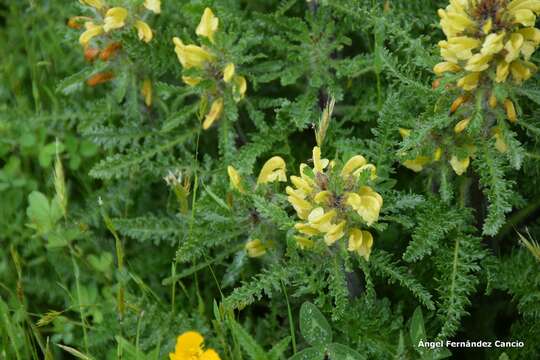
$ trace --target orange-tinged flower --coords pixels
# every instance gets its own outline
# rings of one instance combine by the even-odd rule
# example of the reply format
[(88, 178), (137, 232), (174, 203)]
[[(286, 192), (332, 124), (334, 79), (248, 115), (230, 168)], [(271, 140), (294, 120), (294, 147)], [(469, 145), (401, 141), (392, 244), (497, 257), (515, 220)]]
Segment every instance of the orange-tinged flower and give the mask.
[(102, 72), (95, 74), (88, 79), (86, 80), (87, 85), (93, 87), (111, 80), (114, 78), (114, 74), (111, 72)]
[(122, 47), (121, 43), (118, 42), (114, 42), (110, 44), (104, 49), (102, 51), (100, 54), (100, 59), (103, 61), (107, 61), (115, 55)]
[(93, 61), (98, 55), (100, 51), (99, 48), (95, 48), (89, 46), (84, 49), (84, 58), (88, 61)]

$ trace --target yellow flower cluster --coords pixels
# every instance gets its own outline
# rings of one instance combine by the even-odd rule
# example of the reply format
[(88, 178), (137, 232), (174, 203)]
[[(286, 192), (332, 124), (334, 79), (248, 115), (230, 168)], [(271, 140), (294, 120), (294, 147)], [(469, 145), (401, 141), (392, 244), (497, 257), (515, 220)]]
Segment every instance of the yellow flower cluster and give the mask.
[(288, 198), (302, 222), (296, 223), (295, 228), (303, 235), (295, 237), (300, 247), (305, 248), (311, 247), (314, 243), (312, 237), (322, 237), (328, 246), (343, 238), (348, 237), (348, 251), (356, 252), (368, 261), (373, 243), (373, 237), (371, 233), (352, 225), (356, 222), (355, 217), (359, 217), (366, 226), (370, 226), (378, 220), (383, 201), (382, 197), (370, 187), (359, 183), (363, 173), (368, 173), (368, 178), (376, 179), (376, 169), (374, 165), (368, 163), (362, 155), (356, 155), (347, 161), (338, 175), (334, 175), (335, 161), (321, 158), (321, 151), (319, 147), (315, 147), (312, 154), (313, 169), (306, 164), (300, 164), (300, 176), (290, 176), (293, 185), (286, 188)]
[[(78, 17), (72, 18), (70, 22), (72, 27), (77, 27), (78, 20), (84, 20), (85, 31), (80, 35), (79, 42), (85, 49), (93, 38), (110, 32), (113, 30), (122, 28), (129, 24), (136, 29), (139, 39), (147, 43), (151, 41), (153, 37), (153, 32), (149, 25), (138, 16), (134, 15), (130, 18), (128, 9), (121, 7), (108, 7), (103, 0), (79, 0), (83, 4), (93, 7), (98, 15), (98, 19), (93, 19), (86, 17)], [(144, 7), (150, 11), (159, 14), (161, 10), (161, 4), (160, 0), (145, 0)]]
[(520, 83), (530, 78), (536, 70), (536, 66), (528, 61), (540, 43), (540, 30), (534, 27), (537, 15), (540, 11), (540, 0), (450, 0), (450, 3), (445, 10), (439, 8), (440, 24), (447, 39), (439, 43), (441, 54), (445, 61), (438, 64), (434, 67), (434, 72), (438, 75), (448, 72), (465, 74), (458, 81), (457, 85), (466, 91), (474, 90), (486, 76), (499, 83), (504, 82), (511, 76), (514, 82)]
[[(278, 181), (283, 182), (287, 181), (285, 161), (280, 156), (275, 156), (266, 161), (259, 174), (255, 187), (259, 185)], [(263, 256), (272, 243), (268, 241), (264, 242), (259, 239), (251, 239), (245, 245), (245, 250), (249, 257), (255, 258)], [(232, 166), (228, 166), (227, 170), (231, 187), (242, 194), (246, 193), (246, 189), (242, 178), (238, 171)]]
[(220, 360), (221, 358), (215, 350), (211, 349), (204, 349), (204, 339), (202, 335), (195, 331), (189, 331), (180, 335), (177, 339), (174, 353), (169, 353), (169, 360)]
[[(215, 74), (220, 74), (220, 79), (226, 84), (231, 84), (235, 101), (240, 101), (245, 95), (247, 88), (247, 83), (245, 77), (235, 74), (235, 64), (231, 63), (225, 64), (221, 70), (219, 62), (219, 57), (210, 49), (204, 46), (191, 45), (185, 45), (180, 38), (174, 36), (173, 41), (178, 59), (184, 69), (196, 68), (207, 71), (209, 78), (215, 77)], [(202, 16), (196, 31), (197, 36), (206, 37), (213, 44), (215, 40), (215, 35), (218, 29), (219, 23), (219, 19), (215, 16), (210, 8), (206, 8)], [(203, 123), (203, 129), (207, 130), (210, 126), (222, 116), (224, 101), (217, 87), (213, 95), (213, 101)], [(183, 76), (183, 81), (190, 86), (195, 86), (203, 80), (201, 77)]]

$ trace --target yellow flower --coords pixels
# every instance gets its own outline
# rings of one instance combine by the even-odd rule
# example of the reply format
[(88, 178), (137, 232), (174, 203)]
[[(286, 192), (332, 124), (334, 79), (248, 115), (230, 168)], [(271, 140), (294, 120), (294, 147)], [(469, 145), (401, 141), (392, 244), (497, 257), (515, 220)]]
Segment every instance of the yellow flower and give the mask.
[(198, 77), (182, 76), (182, 80), (187, 84), (190, 86), (195, 86), (200, 83), (201, 79), (201, 78)]
[(221, 360), (220, 357), (215, 350), (211, 349), (204, 350), (204, 339), (201, 334), (195, 331), (188, 331), (178, 337), (175, 348), (175, 352), (169, 354), (169, 360)]
[(400, 128), (399, 127), (399, 132), (402, 138), (404, 139), (410, 136), (411, 132), (411, 130), (410, 129)]
[(506, 43), (504, 47), (504, 48), (507, 52), (505, 58), (506, 63), (510, 63), (515, 60), (519, 57), (521, 48), (524, 42), (524, 40), (523, 36), (519, 33), (515, 33), (510, 36), (510, 38)]
[(373, 243), (373, 237), (370, 232), (361, 230), (356, 228), (350, 230), (350, 233), (348, 245), (348, 251), (355, 251), (367, 261), (369, 261), (369, 257), (371, 252), (371, 250)]
[(332, 226), (325, 235), (324, 238), (325, 243), (329, 246), (331, 245), (340, 239), (344, 236), (344, 230), (346, 223), (345, 219), (339, 223)]
[(416, 158), (411, 160), (407, 160), (403, 162), (403, 165), (407, 168), (415, 172), (419, 172), (422, 171), (425, 165), (429, 164), (430, 160), (432, 160), (428, 157), (424, 156), (419, 156)]
[(314, 199), (315, 203), (320, 204), (324, 204), (328, 205), (331, 198), (333, 196), (331, 192), (326, 190), (327, 191), (322, 191), (318, 193), (314, 196)]
[(144, 99), (146, 106), (150, 107), (152, 104), (152, 85), (151, 80), (147, 79), (146, 78), (143, 82), (141, 89), (141, 93)]
[(223, 109), (223, 98), (219, 98), (215, 100), (214, 100), (211, 106), (210, 110), (206, 116), (202, 126), (204, 130), (206, 130), (212, 126), (214, 122), (218, 120), (221, 117)]
[(306, 235), (311, 236), (320, 234), (320, 231), (308, 224), (298, 223), (296, 224), (295, 225), (295, 229), (296, 229), (300, 232)]
[(223, 72), (223, 78), (224, 82), (228, 83), (232, 80), (235, 73), (235, 65), (232, 63), (230, 63), (226, 65)]
[(247, 90), (247, 82), (244, 76), (234, 76), (233, 81), (233, 92), (234, 92), (233, 96), (235, 101), (237, 102), (239, 101), (244, 97)]
[(254, 258), (263, 256), (266, 252), (266, 248), (264, 244), (262, 243), (260, 239), (249, 240), (245, 245), (245, 249), (249, 257), (250, 257)]
[(203, 67), (205, 63), (213, 61), (215, 59), (214, 55), (210, 53), (201, 47), (194, 45), (185, 45), (178, 37), (174, 37), (173, 41), (175, 45), (175, 51), (179, 60), (183, 67), (187, 69), (194, 67), (199, 68)]
[(513, 23), (516, 24), (520, 24), (524, 26), (534, 26), (536, 21), (536, 17), (532, 10), (526, 9), (519, 9), (517, 10), (513, 10), (509, 13), (514, 17)]
[(495, 148), (501, 153), (506, 153), (508, 149), (508, 147), (503, 137), (499, 128), (495, 128), (494, 127), (493, 132), (494, 133), (493, 138), (495, 138)]
[(80, 3), (91, 6), (99, 10), (103, 7), (103, 4), (101, 0), (80, 0)]
[(311, 184), (303, 178), (295, 176), (291, 176), (290, 179), (293, 184), (297, 189), (296, 191), (301, 192), (303, 196), (303, 197), (307, 196), (313, 192), (313, 188)]
[(299, 236), (294, 236), (294, 238), (299, 248), (303, 250), (305, 249), (312, 248), (315, 242), (307, 237)]
[(207, 7), (204, 11), (199, 24), (196, 29), (196, 35), (207, 37), (211, 42), (214, 42), (214, 35), (218, 28), (219, 22), (219, 18), (215, 17), (211, 9)]
[(452, 114), (458, 110), (468, 99), (467, 97), (462, 95), (462, 96), (457, 97), (453, 102), (450, 109), (450, 113)]
[(367, 164), (367, 162), (365, 158), (361, 155), (356, 155), (349, 159), (345, 165), (344, 166), (341, 172), (341, 176), (345, 178), (349, 176), (349, 175), (357, 170), (357, 169), (362, 167)]
[(481, 53), (487, 55), (493, 55), (499, 53), (504, 47), (503, 40), (506, 33), (503, 31), (498, 34), (493, 33), (488, 35), (485, 39), (482, 46)]
[(470, 158), (468, 155), (465, 159), (460, 159), (455, 155), (454, 154), (451, 158), (450, 163), (455, 173), (459, 176), (460, 176), (464, 173), (465, 173), (470, 163)]
[(437, 147), (434, 152), (433, 157), (433, 161), (439, 161), (441, 159), (443, 152), (443, 150), (439, 147)]
[(445, 61), (439, 64), (433, 70), (438, 76), (446, 72), (455, 72), (463, 68), (467, 73), (457, 83), (464, 91), (471, 91), (476, 89), (481, 80), (481, 72), (488, 70), (493, 63), (495, 69), (495, 81), (500, 83), (506, 81), (510, 73), (517, 84), (531, 77), (536, 68), (532, 66), (523, 64), (522, 60), (528, 61), (540, 43), (540, 30), (535, 28), (536, 17), (540, 12), (540, 0), (515, 0), (510, 2), (499, 0), (450, 0), (450, 3), (445, 10), (439, 8), (440, 23), (447, 39), (439, 42), (440, 54)]
[(454, 128), (454, 132), (457, 134), (463, 132), (468, 126), (471, 120), (471, 118), (469, 117), (460, 121), (456, 124)]
[(434, 66), (433, 70), (436, 75), (440, 75), (446, 72), (457, 72), (461, 70), (460, 66), (454, 63), (448, 62), (441, 62)]
[(144, 7), (149, 10), (157, 14), (159, 14), (161, 11), (161, 1), (159, 0), (145, 0), (144, 3)]
[(449, 38), (448, 41), (443, 41), (439, 42), (439, 46), (441, 49), (441, 54), (447, 61), (455, 63), (459, 60), (467, 60), (473, 56), (472, 51), (480, 46), (481, 42), (477, 39), (465, 36), (458, 37)]
[(297, 190), (295, 190), (288, 186), (286, 189), (288, 196), (288, 202), (292, 204), (300, 219), (305, 220), (309, 215), (313, 207), (312, 207), (311, 203), (305, 200), (305, 195)]
[(501, 83), (501, 82), (505, 82), (509, 74), (509, 66), (510, 64), (503, 60), (501, 61), (499, 61), (499, 62), (496, 69), (496, 82)]
[(457, 85), (467, 91), (470, 91), (475, 89), (478, 85), (478, 84), (480, 77), (480, 73), (474, 72), (476, 73), (471, 73), (463, 77), (458, 81)]
[(489, 62), (492, 60), (493, 56), (491, 55), (487, 55), (480, 53), (473, 55), (468, 61), (465, 67), (465, 70), (472, 72), (480, 72), (485, 70), (490, 66)]
[(331, 222), (336, 215), (336, 211), (332, 210), (325, 213), (323, 207), (318, 207), (313, 209), (309, 215), (307, 220), (309, 224), (312, 228), (316, 229), (320, 232), (324, 233), (328, 232), (333, 227)]
[(245, 191), (242, 185), (242, 180), (240, 175), (237, 170), (233, 167), (228, 165), (227, 170), (230, 181), (231, 186), (241, 193), (244, 193)]
[(523, 81), (528, 80), (537, 69), (535, 65), (531, 63), (526, 61), (516, 60), (510, 64), (510, 72), (512, 75), (514, 82), (518, 83), (522, 83)]
[(382, 204), (382, 197), (378, 194), (369, 190), (372, 188), (364, 187), (360, 191), (360, 193), (347, 193), (346, 203), (354, 210), (358, 213), (358, 214), (366, 223), (369, 226), (378, 220), (379, 214)]
[(509, 99), (505, 99), (504, 104), (508, 120), (512, 123), (516, 123), (517, 121), (517, 115), (513, 102)]
[(507, 8), (512, 11), (523, 9), (527, 9), (536, 12), (540, 11), (540, 0), (513, 0), (508, 4)]
[(491, 108), (496, 108), (498, 103), (498, 101), (495, 95), (492, 93), (489, 98), (488, 103)]
[(312, 158), (314, 165), (313, 169), (315, 173), (323, 173), (324, 169), (328, 166), (330, 160), (326, 159), (321, 159), (321, 152), (320, 148), (316, 146), (316, 147), (313, 148), (312, 154)]
[(525, 60), (529, 60), (529, 59), (539, 45), (540, 43), (540, 30), (531, 26), (530, 28), (524, 28), (517, 31), (517, 33), (521, 34), (524, 38), (524, 42), (521, 48), (521, 51), (523, 55)]
[(137, 30), (139, 39), (147, 43), (151, 41), (153, 37), (153, 34), (151, 29), (149, 25), (145, 22), (140, 20), (136, 20), (135, 22), (135, 26)]
[(263, 166), (257, 180), (257, 184), (263, 184), (271, 182), (278, 181), (282, 182), (287, 181), (286, 172), (286, 166), (285, 162), (282, 158), (278, 156), (274, 156), (267, 161)]
[(455, 0), (451, 0), (449, 5), (445, 10), (439, 9), (438, 13), (441, 19), (440, 23), (444, 33), (449, 37), (457, 35), (465, 30), (474, 28), (475, 24), (466, 11), (467, 8), (463, 1)]
[(103, 34), (104, 30), (103, 26), (96, 25), (91, 22), (87, 22), (85, 25), (86, 29), (86, 31), (82, 33), (80, 37), (79, 38), (79, 42), (82, 46), (86, 47), (92, 38), (99, 35)]
[(120, 28), (125, 25), (125, 21), (128, 15), (128, 11), (122, 7), (113, 7), (108, 10), (105, 15), (104, 24), (103, 28), (107, 33), (111, 30)]

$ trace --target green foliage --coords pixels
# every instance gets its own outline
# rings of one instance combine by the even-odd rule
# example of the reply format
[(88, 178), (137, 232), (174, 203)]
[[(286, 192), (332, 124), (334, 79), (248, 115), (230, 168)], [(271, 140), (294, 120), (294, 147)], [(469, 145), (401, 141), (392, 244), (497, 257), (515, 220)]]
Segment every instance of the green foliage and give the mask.
[[(530, 249), (520, 246), (516, 230), (533, 240), (540, 238), (537, 215), (540, 208), (540, 81), (536, 75), (522, 84), (500, 83), (492, 89), (499, 103), (511, 98), (518, 114), (517, 124), (509, 123), (502, 107), (490, 109), (481, 90), (452, 112), (448, 111), (461, 91), (452, 84), (459, 78), (452, 74), (434, 83), (433, 66), (440, 61), (437, 44), (444, 36), (438, 25), (437, 9), (447, 7), (448, 1), (398, 0), (163, 0), (159, 15), (144, 8), (144, 1), (103, 0), (106, 5), (127, 7), (126, 25), (93, 38), (85, 50), (78, 41), (89, 18), (102, 23), (101, 11), (76, 0), (42, 0), (0, 3), (0, 263), (0, 359), (164, 359), (174, 352), (178, 335), (193, 330), (204, 336), (204, 349), (214, 349), (223, 360), (254, 360), (439, 359), (464, 356), (464, 349), (418, 347), (420, 341), (451, 340), (524, 341), (524, 348), (482, 350), (469, 356), (485, 359), (531, 359), (540, 358), (540, 266)], [(312, 245), (300, 242), (296, 225), (299, 221), (285, 191), (302, 162), (313, 166), (312, 149), (318, 142), (327, 159), (338, 159), (334, 172), (341, 171), (341, 161), (360, 154), (377, 167), (377, 178), (368, 181), (384, 199), (378, 221), (369, 227), (356, 216), (347, 226), (370, 231), (374, 239), (369, 256), (349, 249), (346, 235), (330, 246), (318, 240)], [(172, 37), (180, 37), (185, 44), (199, 44), (219, 55), (214, 63), (184, 69), (175, 53)], [(286, 164), (287, 182), (256, 183), (266, 160), (279, 155)], [(220, 19), (213, 42), (195, 32), (206, 6)], [(248, 83), (242, 100), (230, 82), (224, 82), (224, 67), (231, 62)], [(217, 96), (225, 103), (219, 117), (207, 131), (201, 126)], [(152, 28), (153, 40), (141, 42), (132, 21), (142, 19)], [(458, 177), (450, 161), (470, 157), (470, 166)], [(419, 173), (404, 165), (420, 156), (428, 158)], [(466, 115), (472, 118), (466, 130), (456, 135), (454, 125)], [(240, 174), (241, 190), (228, 177), (230, 165)], [(108, 60), (102, 54), (112, 42), (122, 45)], [(202, 77), (196, 87), (183, 83), (182, 76)], [(92, 79), (110, 72), (113, 77), (100, 84), (92, 84)], [(321, 136), (323, 112), (335, 103)], [(151, 102), (143, 84), (151, 84)], [(400, 136), (400, 129), (411, 129), (409, 136)], [(100, 50), (91, 60), (90, 47)], [(336, 208), (347, 199), (335, 199)]]

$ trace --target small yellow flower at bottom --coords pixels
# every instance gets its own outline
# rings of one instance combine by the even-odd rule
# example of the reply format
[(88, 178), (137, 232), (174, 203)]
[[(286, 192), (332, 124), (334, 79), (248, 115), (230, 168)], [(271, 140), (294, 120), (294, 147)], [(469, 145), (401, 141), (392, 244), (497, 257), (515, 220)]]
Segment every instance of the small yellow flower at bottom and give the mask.
[(245, 245), (245, 249), (249, 257), (250, 257), (254, 258), (263, 256), (266, 252), (266, 246), (262, 243), (260, 239), (249, 240)]
[(169, 353), (169, 360), (222, 360), (215, 350), (211, 349), (204, 350), (204, 339), (201, 334), (195, 331), (189, 331), (180, 335), (177, 339), (174, 353)]

